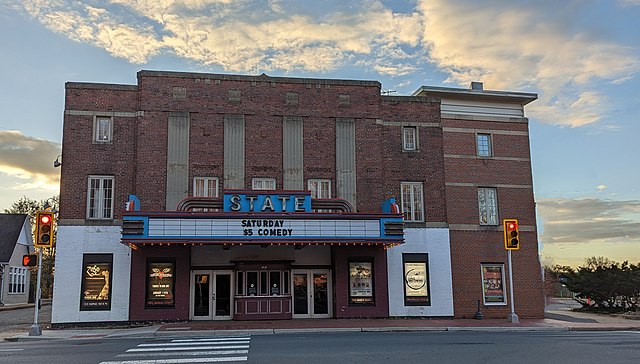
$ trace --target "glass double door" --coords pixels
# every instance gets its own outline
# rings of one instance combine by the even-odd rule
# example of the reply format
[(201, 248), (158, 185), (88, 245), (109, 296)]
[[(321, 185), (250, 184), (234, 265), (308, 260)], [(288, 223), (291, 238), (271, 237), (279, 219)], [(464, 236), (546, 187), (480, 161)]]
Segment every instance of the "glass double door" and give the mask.
[(332, 316), (332, 292), (330, 270), (292, 270), (292, 284), (293, 318), (328, 318)]
[(232, 317), (232, 271), (195, 270), (191, 271), (191, 284), (190, 317), (193, 320), (230, 320)]

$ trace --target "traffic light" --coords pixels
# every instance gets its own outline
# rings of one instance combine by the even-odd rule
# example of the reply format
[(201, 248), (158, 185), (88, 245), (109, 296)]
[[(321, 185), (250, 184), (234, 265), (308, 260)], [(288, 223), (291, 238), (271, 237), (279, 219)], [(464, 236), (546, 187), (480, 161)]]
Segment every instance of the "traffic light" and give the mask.
[(503, 219), (504, 235), (504, 244), (506, 250), (519, 250), (520, 246), (519, 241), (518, 220), (514, 219)]
[(37, 212), (36, 219), (36, 238), (34, 244), (35, 247), (44, 248), (52, 247), (53, 243), (53, 232), (54, 212)]
[(24, 266), (36, 266), (37, 264), (37, 255), (35, 254), (30, 254), (26, 255), (23, 255), (22, 264)]

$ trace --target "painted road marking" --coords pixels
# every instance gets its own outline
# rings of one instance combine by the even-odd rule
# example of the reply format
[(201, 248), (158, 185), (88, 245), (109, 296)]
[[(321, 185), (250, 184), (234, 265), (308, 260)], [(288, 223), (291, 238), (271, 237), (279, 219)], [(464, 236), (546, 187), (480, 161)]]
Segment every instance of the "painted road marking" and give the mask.
[(126, 360), (118, 361), (106, 361), (99, 364), (166, 364), (201, 363), (230, 362), (239, 362), (248, 360), (250, 337), (235, 338), (211, 338), (177, 339), (163, 343), (147, 343), (139, 344), (137, 347), (126, 350), (125, 353), (117, 355), (116, 358), (126, 358)]

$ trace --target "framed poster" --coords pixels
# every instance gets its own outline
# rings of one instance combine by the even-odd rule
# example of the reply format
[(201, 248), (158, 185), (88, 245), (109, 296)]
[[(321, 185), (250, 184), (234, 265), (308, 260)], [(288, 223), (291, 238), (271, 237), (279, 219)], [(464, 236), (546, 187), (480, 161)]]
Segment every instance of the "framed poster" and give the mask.
[(146, 294), (145, 307), (175, 307), (175, 261), (169, 260), (148, 260), (147, 262), (146, 283)]
[(405, 306), (421, 306), (430, 305), (431, 301), (430, 298), (429, 275), (428, 268), (428, 254), (403, 254), (403, 268), (404, 290), (404, 298)]
[(374, 304), (373, 263), (370, 261), (349, 261), (349, 302), (357, 304)]
[(111, 310), (112, 276), (113, 254), (83, 254), (81, 290), (80, 301), (80, 311), (93, 310)]
[(483, 294), (483, 300), (485, 305), (505, 305), (507, 304), (504, 286), (505, 279), (504, 272), (504, 264), (481, 264)]

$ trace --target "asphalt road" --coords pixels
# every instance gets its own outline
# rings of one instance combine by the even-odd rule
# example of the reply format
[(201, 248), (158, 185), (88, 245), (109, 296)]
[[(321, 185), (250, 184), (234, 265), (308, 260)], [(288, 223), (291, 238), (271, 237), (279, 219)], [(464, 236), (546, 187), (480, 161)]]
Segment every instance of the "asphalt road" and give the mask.
[(209, 338), (118, 339), (72, 340), (0, 343), (0, 363), (49, 363), (158, 364), (220, 362), (241, 363), (368, 363), (564, 363), (637, 363), (640, 356), (640, 332), (495, 332), (478, 332), (371, 333), (340, 333), (297, 335), (273, 335), (227, 338)]
[[(0, 311), (0, 340), (2, 340), (6, 337), (15, 335), (15, 334), (28, 332), (29, 328), (34, 322), (34, 317), (35, 311), (33, 307), (29, 308), (25, 308), (12, 310), (4, 310)], [(48, 328), (50, 326), (51, 318), (51, 304), (42, 305), (39, 312), (38, 322), (42, 329)]]

